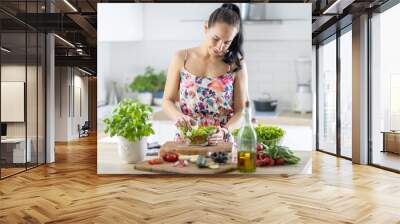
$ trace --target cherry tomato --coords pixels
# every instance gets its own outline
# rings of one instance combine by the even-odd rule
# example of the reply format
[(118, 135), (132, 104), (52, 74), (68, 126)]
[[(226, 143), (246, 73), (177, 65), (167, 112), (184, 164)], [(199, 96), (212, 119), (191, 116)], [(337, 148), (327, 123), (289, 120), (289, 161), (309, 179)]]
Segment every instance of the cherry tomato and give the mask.
[(161, 159), (157, 158), (155, 159), (150, 160), (147, 162), (151, 165), (162, 164), (163, 162)]

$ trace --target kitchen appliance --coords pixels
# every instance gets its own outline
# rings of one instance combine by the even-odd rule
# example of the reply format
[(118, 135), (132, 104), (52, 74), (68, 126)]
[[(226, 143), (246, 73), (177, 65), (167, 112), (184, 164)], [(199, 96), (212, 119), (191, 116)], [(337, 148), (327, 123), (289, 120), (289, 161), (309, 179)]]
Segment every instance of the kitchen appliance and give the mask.
[(267, 19), (266, 10), (266, 4), (264, 3), (241, 3), (241, 16), (243, 20), (248, 21), (262, 21)]
[(297, 58), (295, 61), (296, 78), (297, 82), (297, 88), (295, 106), (294, 110), (297, 112), (304, 113), (312, 112), (312, 103), (311, 80), (311, 63), (310, 59), (306, 58)]
[(270, 94), (265, 92), (263, 98), (260, 98), (256, 100), (254, 100), (254, 106), (256, 111), (263, 112), (272, 112), (276, 111), (277, 105), (278, 105), (278, 101), (276, 100), (271, 99), (271, 98)]

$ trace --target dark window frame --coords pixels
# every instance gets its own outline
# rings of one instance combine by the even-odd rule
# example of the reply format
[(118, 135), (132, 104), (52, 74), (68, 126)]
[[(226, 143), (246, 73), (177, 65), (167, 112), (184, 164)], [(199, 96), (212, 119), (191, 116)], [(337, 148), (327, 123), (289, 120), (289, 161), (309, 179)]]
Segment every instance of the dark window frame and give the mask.
[[(24, 104), (25, 133), (25, 166), (24, 170), (19, 171), (3, 177), (2, 168), (0, 165), (0, 180), (2, 180), (34, 168), (38, 167), (47, 163), (47, 33), (40, 31), (25, 23), (24, 25), (25, 29), (13, 32), (9, 32), (0, 30), (0, 45), (2, 45), (2, 33), (21, 33), (25, 34), (25, 78), (24, 97), (25, 95)], [(27, 156), (27, 146), (28, 148), (27, 139), (27, 121), (27, 81), (28, 51), (28, 33), (32, 34), (32, 33), (36, 34), (36, 58), (36, 100), (36, 113), (37, 111), (36, 118), (36, 131), (37, 146), (36, 149), (36, 163), (28, 167)], [(40, 156), (44, 159), (43, 163), (39, 162), (39, 119), (39, 87), (39, 81), (38, 77), (39, 73), (38, 69), (39, 63), (39, 34), (44, 34), (41, 39), (44, 50), (41, 51), (44, 62), (44, 66), (42, 70), (42, 81), (44, 84), (43, 89), (44, 87), (42, 106), (44, 110), (44, 116), (42, 121), (44, 125), (44, 133), (43, 140), (44, 142), (42, 152), (45, 154)], [(1, 77), (2, 57), (0, 52), (0, 83), (1, 81)], [(39, 0), (36, 0), (37, 5), (36, 9), (39, 10), (38, 8)], [(0, 159), (1, 157), (1, 145), (0, 143)], [(3, 13), (8, 13), (6, 12), (0, 8)], [(27, 11), (27, 7), (25, 4), (25, 11)], [(0, 92), (0, 102), (1, 100), (1, 91)], [(0, 116), (0, 124), (1, 122), (1, 114)], [(46, 11), (47, 13), (47, 6)], [(1, 90), (1, 84), (0, 89)], [(0, 108), (1, 111), (1, 105)]]

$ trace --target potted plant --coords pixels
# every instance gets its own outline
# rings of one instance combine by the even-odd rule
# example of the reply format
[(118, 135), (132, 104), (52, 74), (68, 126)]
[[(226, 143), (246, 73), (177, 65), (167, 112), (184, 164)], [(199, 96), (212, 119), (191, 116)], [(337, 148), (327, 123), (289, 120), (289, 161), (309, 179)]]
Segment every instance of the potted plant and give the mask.
[(164, 69), (157, 74), (155, 78), (156, 80), (156, 86), (154, 94), (154, 100), (153, 98), (154, 104), (159, 106), (162, 105), (162, 99), (163, 97), (164, 89), (166, 82), (166, 77)]
[(146, 66), (145, 72), (136, 76), (133, 81), (129, 84), (129, 88), (134, 92), (138, 92), (138, 98), (140, 102), (151, 105), (153, 98), (153, 94), (157, 93), (159, 91), (164, 89), (165, 81), (166, 80), (164, 70), (159, 73), (157, 73), (152, 67), (148, 66), (147, 68)]
[(148, 105), (129, 99), (123, 99), (111, 113), (110, 116), (104, 119), (105, 129), (105, 133), (110, 135), (111, 137), (116, 136), (118, 137), (118, 152), (121, 159), (128, 163), (135, 163), (143, 160), (145, 155), (145, 151), (147, 148), (147, 136), (155, 133), (149, 118), (152, 112), (152, 108)]

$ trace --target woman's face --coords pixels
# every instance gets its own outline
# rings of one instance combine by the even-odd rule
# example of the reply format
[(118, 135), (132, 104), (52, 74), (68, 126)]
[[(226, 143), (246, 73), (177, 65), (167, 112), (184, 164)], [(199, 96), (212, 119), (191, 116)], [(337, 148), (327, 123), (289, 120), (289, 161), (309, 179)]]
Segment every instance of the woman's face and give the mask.
[(217, 22), (215, 23), (210, 27), (208, 27), (208, 23), (206, 20), (205, 28), (206, 36), (206, 40), (208, 52), (210, 55), (217, 56), (222, 56), (225, 54), (237, 33), (238, 31), (237, 27), (221, 22)]

